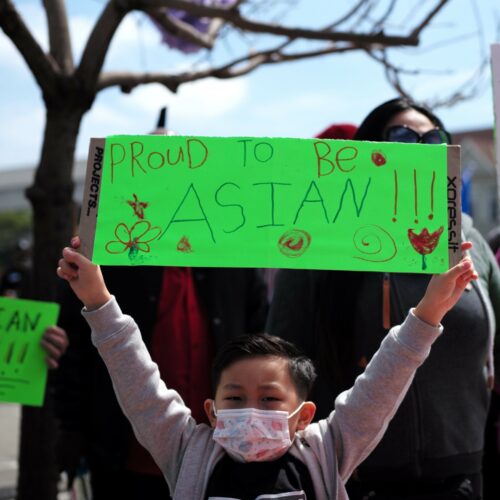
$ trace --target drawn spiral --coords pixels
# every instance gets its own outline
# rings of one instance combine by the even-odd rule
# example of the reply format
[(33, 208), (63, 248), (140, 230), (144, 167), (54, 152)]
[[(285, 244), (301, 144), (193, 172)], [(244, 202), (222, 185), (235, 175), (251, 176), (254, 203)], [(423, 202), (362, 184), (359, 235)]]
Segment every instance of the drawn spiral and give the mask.
[(281, 253), (288, 257), (292, 257), (293, 258), (301, 256), (309, 247), (311, 240), (310, 234), (303, 230), (297, 229), (292, 229), (285, 232), (280, 238), (278, 242), (278, 247)]
[(361, 255), (354, 255), (355, 258), (371, 262), (386, 262), (394, 258), (397, 253), (397, 247), (395, 241), (388, 231), (377, 225), (367, 225), (361, 227), (354, 233), (353, 240), (355, 247)]

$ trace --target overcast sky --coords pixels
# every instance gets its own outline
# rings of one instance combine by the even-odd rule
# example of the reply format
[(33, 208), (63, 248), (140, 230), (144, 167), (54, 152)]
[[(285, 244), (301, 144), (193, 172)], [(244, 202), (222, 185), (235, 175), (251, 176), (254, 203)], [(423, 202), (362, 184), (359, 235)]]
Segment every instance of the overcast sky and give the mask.
[[(360, 52), (262, 68), (246, 77), (222, 81), (211, 79), (182, 86), (175, 96), (159, 85), (141, 86), (127, 96), (112, 88), (100, 93), (91, 111), (85, 116), (77, 146), (77, 158), (85, 158), (89, 137), (116, 134), (142, 134), (153, 129), (161, 106), (169, 105), (169, 127), (180, 133), (192, 135), (311, 137), (332, 122), (359, 122), (373, 107), (396, 95), (386, 81), (382, 68)], [(498, 0), (451, 0), (423, 35), (421, 47), (390, 51), (391, 55), (406, 68), (429, 70), (405, 80), (417, 99), (432, 99), (444, 96), (471, 77), (489, 51), (489, 44), (496, 42), (495, 24), (500, 24), (500, 8)], [(0, 31), (0, 169), (34, 165), (38, 162), (44, 126), (44, 109), (38, 88), (24, 63), (8, 38)], [(142, 14), (134, 13), (126, 18), (115, 37), (106, 64), (106, 69), (169, 70), (200, 60), (200, 56), (185, 57), (159, 43), (159, 34)], [(438, 109), (437, 113), (451, 131), (493, 126), (493, 106), (489, 71), (484, 74), (477, 97), (449, 109)], [(96, 0), (68, 0), (74, 54), (77, 60), (94, 21), (104, 2)], [(303, 0), (303, 7), (291, 13), (285, 21), (293, 25), (309, 25), (320, 22), (326, 23), (339, 15), (353, 1)], [(14, 1), (42, 46), (47, 47), (45, 21), (40, 0)], [(419, 3), (421, 12), (435, 4), (436, 0), (403, 0), (406, 5)], [(221, 45), (217, 58), (232, 51), (231, 41)]]

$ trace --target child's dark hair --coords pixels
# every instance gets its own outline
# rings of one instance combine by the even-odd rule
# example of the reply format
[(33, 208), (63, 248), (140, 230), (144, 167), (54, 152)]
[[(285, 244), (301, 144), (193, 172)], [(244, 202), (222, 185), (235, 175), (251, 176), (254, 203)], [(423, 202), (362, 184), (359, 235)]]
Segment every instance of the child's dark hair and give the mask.
[(243, 359), (261, 356), (277, 356), (288, 360), (289, 372), (298, 394), (301, 399), (306, 400), (310, 393), (316, 377), (316, 371), (313, 362), (307, 357), (293, 344), (279, 337), (266, 334), (253, 334), (238, 337), (226, 344), (217, 355), (214, 360), (212, 368), (212, 382), (214, 395), (220, 380), (222, 371), (235, 362)]

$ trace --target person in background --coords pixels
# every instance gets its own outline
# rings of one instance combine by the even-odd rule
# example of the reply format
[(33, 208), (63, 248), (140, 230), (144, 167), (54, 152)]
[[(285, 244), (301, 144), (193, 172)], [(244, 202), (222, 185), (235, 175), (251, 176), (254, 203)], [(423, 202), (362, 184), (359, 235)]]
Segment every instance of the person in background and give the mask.
[(349, 123), (333, 123), (326, 128), (315, 136), (316, 138), (323, 139), (331, 139), (348, 140), (352, 140), (356, 133), (357, 129), (356, 125)]
[[(500, 498), (500, 479), (498, 473), (500, 469), (500, 385), (496, 384), (492, 394), (485, 434), (485, 451), (483, 463), (484, 495), (485, 500), (494, 500)], [(500, 226), (496, 226), (486, 235), (486, 239), (495, 256), (498, 265), (500, 266)]]
[[(28, 286), (30, 262), (30, 246), (27, 240), (22, 239), (16, 245), (13, 255), (11, 264), (5, 270), (0, 280), (0, 296), (12, 298), (23, 298), (26, 294)], [(58, 368), (60, 359), (64, 354), (68, 346), (68, 339), (65, 331), (55, 325), (46, 329), (42, 337), (40, 344), (46, 354), (46, 362), (50, 370)]]
[[(464, 294), (441, 322), (449, 335), (441, 338), (417, 374), (406, 396), (377, 448), (357, 469), (347, 486), (350, 499), (446, 500), (455, 498), (479, 500), (482, 494), (482, 463), (484, 444), (484, 432), (493, 381), (493, 344), (500, 318), (500, 272), (488, 244), (473, 227), (471, 219), (463, 213), (462, 224), (464, 238), (473, 242), (474, 246), (470, 254), (479, 278)], [(430, 279), (429, 275), (396, 273), (284, 270), (278, 273), (268, 322), (267, 331), (293, 342), (315, 361), (318, 368), (318, 377), (313, 398), (317, 403), (319, 419), (332, 410), (335, 395), (351, 385), (355, 378), (361, 374), (390, 327), (401, 322), (416, 299), (421, 296)], [(405, 99), (397, 98), (381, 104), (370, 113), (359, 127), (354, 140), (435, 144), (452, 142), (450, 136), (437, 116), (425, 108)]]
[(491, 248), (493, 253), (496, 254), (497, 252), (500, 248), (500, 226), (497, 226), (490, 230), (486, 236), (486, 239)]
[(3, 271), (0, 281), (0, 296), (20, 297), (25, 296), (29, 289), (29, 273), (31, 266), (31, 246), (28, 239), (22, 237), (15, 245), (9, 253), (8, 264)]
[[(201, 422), (206, 419), (203, 402), (211, 393), (210, 367), (213, 357), (224, 343), (237, 335), (263, 332), (268, 312), (267, 289), (259, 273), (254, 269), (108, 266), (102, 269), (107, 283), (112, 288), (124, 311), (134, 317), (140, 328), (143, 339), (164, 380), (181, 394), (184, 401), (191, 409), (194, 418)], [(83, 457), (90, 471), (93, 500), (116, 498), (121, 500), (166, 499), (170, 494), (160, 471), (149, 454), (136, 440), (129, 424), (121, 411), (104, 364), (91, 344), (89, 328), (80, 313), (81, 305), (69, 288), (65, 287), (62, 293), (59, 326), (66, 331), (70, 339), (70, 347), (62, 360), (56, 383), (56, 407), (61, 429), (59, 451), (61, 466), (73, 476)], [(162, 112), (155, 134), (170, 135), (165, 123), (166, 112)]]

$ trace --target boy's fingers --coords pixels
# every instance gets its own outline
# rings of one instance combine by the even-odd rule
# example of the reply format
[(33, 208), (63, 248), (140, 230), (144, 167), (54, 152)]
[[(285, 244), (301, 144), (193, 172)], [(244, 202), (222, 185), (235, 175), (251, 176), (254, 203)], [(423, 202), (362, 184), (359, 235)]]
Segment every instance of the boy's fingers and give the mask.
[(470, 241), (466, 241), (461, 243), (461, 248), (462, 252), (464, 252), (471, 249), (473, 245)]
[(459, 276), (458, 275), (457, 281), (460, 287), (465, 287), (472, 281), (478, 279), (478, 275), (477, 274), (473, 268), (472, 267), (469, 271)]
[(78, 266), (82, 261), (83, 256), (77, 252), (73, 249), (68, 247), (65, 247), (62, 252), (63, 258), (68, 262), (74, 264)]
[(70, 269), (76, 272), (78, 271), (78, 267), (74, 264), (70, 263), (67, 259), (63, 257), (64, 258), (59, 259), (58, 264), (60, 267), (64, 267), (65, 268)]
[(454, 271), (455, 269), (457, 275), (464, 274), (473, 271), (473, 264), (471, 260), (472, 259), (465, 257), (467, 258), (463, 258), (457, 266), (455, 266)]
[(76, 276), (65, 273), (61, 268), (62, 267), (58, 267), (56, 271), (57, 275), (61, 278), (67, 281), (71, 281), (76, 278)]
[(73, 249), (77, 249), (80, 247), (81, 243), (80, 237), (78, 236), (73, 236), (75, 237), (71, 238), (71, 246)]
[(68, 263), (65, 259), (60, 259), (58, 263), (59, 265), (59, 269), (65, 274), (72, 277), (72, 278), (76, 278), (78, 275), (78, 269), (76, 269), (73, 264)]
[(473, 270), (472, 261), (468, 258), (463, 258), (457, 265), (452, 268), (448, 270), (447, 274), (451, 280), (456, 280), (467, 273)]

